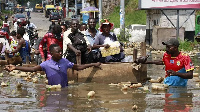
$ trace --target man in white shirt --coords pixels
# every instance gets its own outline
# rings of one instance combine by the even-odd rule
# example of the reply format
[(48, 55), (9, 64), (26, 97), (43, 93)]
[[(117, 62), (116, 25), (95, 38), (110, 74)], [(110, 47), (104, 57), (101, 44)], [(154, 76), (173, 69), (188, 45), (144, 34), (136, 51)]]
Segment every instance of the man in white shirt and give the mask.
[(33, 30), (37, 28), (35, 25), (35, 24), (29, 22), (31, 21), (27, 21), (27, 25), (24, 27), (29, 30)]
[(14, 24), (14, 30), (17, 31), (18, 27), (21, 27), (21, 20), (19, 18)]
[(4, 35), (0, 33), (0, 57), (1, 59), (5, 59), (5, 53), (6, 51), (10, 51), (11, 50), (7, 39), (6, 39), (5, 35)]
[(8, 21), (8, 16), (5, 16), (5, 20), (3, 21), (3, 25), (2, 30), (6, 31), (9, 35), (10, 31), (10, 21)]

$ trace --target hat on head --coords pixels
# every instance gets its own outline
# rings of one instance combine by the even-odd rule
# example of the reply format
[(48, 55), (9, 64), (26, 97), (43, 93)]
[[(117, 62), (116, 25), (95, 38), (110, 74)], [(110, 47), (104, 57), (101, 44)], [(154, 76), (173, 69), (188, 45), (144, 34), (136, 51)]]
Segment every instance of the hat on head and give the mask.
[(108, 24), (112, 27), (109, 29), (113, 29), (114, 28), (114, 24), (109, 22), (109, 19), (103, 19), (99, 22), (101, 22), (100, 31), (103, 32), (102, 27), (104, 24), (108, 25)]
[(161, 43), (164, 45), (168, 45), (179, 46), (180, 45), (179, 41), (175, 38), (170, 38), (168, 41), (164, 42)]

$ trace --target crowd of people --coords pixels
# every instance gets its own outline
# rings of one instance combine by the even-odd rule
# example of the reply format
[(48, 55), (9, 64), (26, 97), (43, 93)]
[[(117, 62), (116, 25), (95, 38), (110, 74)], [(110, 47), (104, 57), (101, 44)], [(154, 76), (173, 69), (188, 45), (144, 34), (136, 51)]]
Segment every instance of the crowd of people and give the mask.
[[(0, 37), (0, 44), (1, 58), (0, 63), (1, 65), (10, 64), (19, 64), (19, 60), (21, 59), (21, 63), (25, 64), (28, 62), (32, 62), (35, 60), (31, 56), (31, 54), (40, 54), (42, 59), (42, 63), (35, 67), (31, 68), (22, 67), (11, 65), (7, 66), (7, 70), (17, 69), (25, 71), (38, 71), (43, 70), (46, 72), (48, 79), (53, 80), (48, 83), (52, 85), (60, 83), (63, 87), (67, 85), (65, 77), (63, 80), (63, 76), (66, 75), (66, 69), (71, 68), (78, 70), (86, 68), (92, 66), (100, 66), (100, 63), (109, 62), (118, 62), (122, 60), (125, 56), (123, 50), (118, 54), (122, 57), (117, 56), (119, 55), (108, 56), (109, 58), (102, 57), (99, 47), (109, 48), (110, 46), (107, 42), (104, 46), (104, 40), (109, 38), (110, 42), (117, 41), (116, 35), (110, 32), (110, 31), (114, 25), (107, 20), (101, 24), (100, 31), (96, 30), (96, 20), (92, 18), (88, 19), (88, 24), (80, 24), (77, 19), (73, 19), (70, 21), (59, 21), (57, 25), (52, 19), (52, 24), (50, 25), (49, 30), (44, 36), (43, 38), (39, 38), (37, 43), (40, 43), (35, 48), (33, 53), (30, 44), (30, 43), (24, 36), (27, 30), (32, 29), (38, 28), (32, 23), (28, 21), (26, 26), (22, 26), (19, 19), (14, 24), (14, 30), (10, 34), (9, 38), (5, 38), (5, 35), (1, 34)], [(55, 65), (59, 65), (58, 66), (59, 71), (54, 72), (47, 72), (56, 68)], [(19, 59), (13, 62), (9, 61), (9, 58), (15, 58), (18, 57)], [(59, 73), (61, 68), (63, 70), (62, 74)], [(60, 74), (59, 77), (53, 74)], [(80, 56), (80, 64), (78, 61)], [(101, 40), (98, 38), (101, 37)]]
[[(121, 62), (121, 60), (125, 58), (122, 45), (117, 39), (116, 35), (111, 31), (114, 26), (109, 20), (105, 19), (101, 21), (100, 30), (96, 29), (96, 20), (93, 18), (88, 19), (88, 24), (80, 24), (77, 19), (73, 19), (70, 21), (64, 21), (57, 24), (53, 21), (49, 28), (49, 31), (45, 34), (43, 38), (40, 38), (38, 42), (39, 44), (37, 48), (35, 49), (35, 53), (40, 54), (42, 58), (42, 63), (37, 66), (33, 67), (24, 67), (11, 65), (7, 65), (6, 68), (9, 72), (15, 69), (28, 72), (41, 71), (41, 70), (45, 71), (50, 85), (55, 85), (60, 84), (64, 87), (67, 86), (67, 74), (66, 69), (71, 68), (77, 70), (81, 70), (92, 66), (99, 67), (101, 63), (114, 62)], [(165, 64), (166, 76), (164, 83), (173, 86), (187, 86), (187, 80), (193, 78), (193, 73), (194, 67), (191, 60), (189, 56), (183, 53), (178, 50), (179, 45), (179, 41), (176, 39), (171, 39), (168, 41), (163, 43), (163, 45), (166, 45), (166, 52), (163, 57), (163, 60), (159, 61), (147, 61), (147, 57), (142, 57), (138, 58), (137, 63), (150, 64)], [(23, 38), (25, 32), (25, 28), (23, 27), (17, 22), (16, 32), (12, 31), (9, 38), (5, 38), (5, 34), (1, 33), (0, 38), (0, 45), (1, 57), (0, 63), (1, 65), (10, 64), (15, 64), (14, 62), (10, 63), (5, 57), (9, 58), (16, 57), (21, 57), (22, 63), (26, 63), (27, 60), (32, 61), (30, 54), (31, 49), (28, 41)], [(103, 56), (102, 53), (103, 49), (110, 49), (113, 45), (114, 42), (118, 42), (117, 46), (119, 50), (117, 53), (110, 55)], [(29, 22), (27, 28), (31, 26), (36, 27)]]
[[(106, 24), (110, 22), (104, 23), (102, 23), (102, 27), (99, 29), (102, 29), (102, 32), (101, 32), (94, 28), (96, 28), (96, 20), (92, 18), (88, 19), (88, 24), (80, 24), (78, 20), (76, 19), (72, 19), (69, 23), (69, 21), (58, 23), (60, 24), (55, 24), (55, 21), (52, 21), (52, 23), (49, 28), (49, 32), (46, 33), (42, 39), (39, 46), (39, 50), (42, 57), (42, 61), (48, 60), (51, 59), (51, 55), (49, 49), (48, 49), (51, 44), (58, 44), (61, 48), (63, 51), (63, 57), (74, 63), (77, 63), (77, 57), (79, 57), (80, 55), (81, 60), (81, 64), (91, 63), (100, 62), (118, 62), (122, 60), (125, 56), (122, 49), (121, 53), (121, 57), (110, 56), (113, 58), (117, 58), (116, 60), (114, 59), (106, 59), (102, 60), (101, 53), (99, 49), (99, 47), (104, 47), (108, 48), (110, 46), (107, 44), (103, 46), (103, 42), (106, 38), (110, 38), (110, 40), (114, 41), (112, 42), (117, 41), (116, 35), (112, 35), (114, 34), (109, 31), (113, 28), (109, 25), (113, 25), (112, 23), (108, 24)], [(101, 40), (101, 43), (98, 43), (97, 39), (98, 35), (102, 35), (103, 38), (104, 36), (104, 40)], [(47, 52), (45, 54), (44, 52), (44, 48), (46, 48)], [(97, 41), (95, 44), (95, 40)], [(98, 46), (98, 45), (102, 45), (102, 46)]]

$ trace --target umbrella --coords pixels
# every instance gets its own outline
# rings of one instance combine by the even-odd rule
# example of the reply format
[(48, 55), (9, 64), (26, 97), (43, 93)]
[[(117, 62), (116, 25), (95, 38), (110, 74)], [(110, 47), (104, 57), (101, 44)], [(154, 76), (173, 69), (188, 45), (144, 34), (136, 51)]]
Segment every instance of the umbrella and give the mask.
[(94, 7), (87, 7), (83, 9), (82, 10), (80, 13), (86, 13), (95, 12), (99, 12), (98, 8)]

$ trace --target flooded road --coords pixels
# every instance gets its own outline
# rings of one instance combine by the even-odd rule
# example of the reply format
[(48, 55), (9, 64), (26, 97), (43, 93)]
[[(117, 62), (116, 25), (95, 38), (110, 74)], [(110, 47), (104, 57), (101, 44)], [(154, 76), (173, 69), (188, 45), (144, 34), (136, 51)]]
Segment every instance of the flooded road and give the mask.
[[(192, 80), (194, 79), (189, 79), (187, 88), (183, 88), (171, 87), (164, 91), (156, 91), (151, 90), (151, 84), (148, 82), (144, 85), (150, 89), (148, 90), (144, 90), (141, 88), (129, 88), (126, 90), (121, 90), (122, 88), (118, 86), (109, 86), (108, 84), (96, 83), (77, 83), (69, 84), (69, 86), (58, 91), (46, 89), (45, 78), (38, 77), (38, 82), (36, 83), (26, 81), (23, 77), (18, 77), (9, 75), (0, 67), (1, 71), (3, 72), (3, 76), (0, 77), (0, 83), (4, 82), (9, 85), (6, 87), (0, 87), (0, 112), (13, 112), (17, 111), (22, 112), (71, 112), (129, 112), (133, 111), (142, 112), (169, 112), (176, 111), (189, 112), (187, 111), (196, 112), (200, 112), (200, 87), (195, 85), (199, 83)], [(50, 23), (47, 18), (40, 19), (43, 15), (39, 13), (31, 13), (31, 22), (33, 22), (43, 34), (39, 34), (41, 38), (48, 29)], [(156, 79), (161, 76), (164, 77), (164, 66), (159, 65), (147, 65), (147, 76)], [(200, 65), (198, 55), (192, 59), (195, 66)], [(90, 91), (95, 91), (95, 96), (92, 98), (88, 98), (87, 94)], [(22, 83), (22, 87), (18, 88), (17, 85), (18, 83)], [(194, 73), (195, 72), (200, 73), (200, 69), (195, 69)], [(133, 105), (135, 110), (133, 110)]]
[[(39, 77), (38, 83), (28, 82), (22, 78), (14, 76), (6, 75), (5, 71), (3, 71), (5, 75), (1, 77), (0, 82), (4, 82), (10, 85), (7, 87), (0, 87), (0, 111), (25, 111), (36, 112), (44, 111), (51, 112), (59, 111), (66, 112), (128, 112), (132, 111), (133, 104), (137, 106), (136, 112), (159, 112), (166, 111), (164, 112), (175, 111), (182, 111), (186, 112), (189, 111), (198, 112), (200, 109), (200, 90), (199, 86), (196, 86), (197, 82), (195, 83), (193, 79), (189, 79), (187, 88), (183, 88), (171, 87), (164, 91), (154, 91), (149, 88), (149, 90), (143, 90), (140, 88), (136, 89), (130, 88), (127, 90), (121, 90), (121, 87), (115, 86), (109, 86), (108, 84), (88, 83), (74, 83), (69, 85), (69, 86), (58, 91), (50, 90), (46, 89), (45, 78)], [(160, 76), (164, 76), (164, 71), (163, 66), (148, 65), (148, 76), (155, 79)], [(87, 94), (90, 91), (95, 91), (96, 95), (92, 98), (88, 98)], [(22, 87), (18, 89), (16, 85), (18, 82), (22, 83)], [(196, 57), (193, 59), (195, 62), (195, 66), (200, 63), (195, 59), (199, 59)], [(145, 86), (151, 85), (148, 81)], [(200, 73), (198, 69), (194, 71)]]

